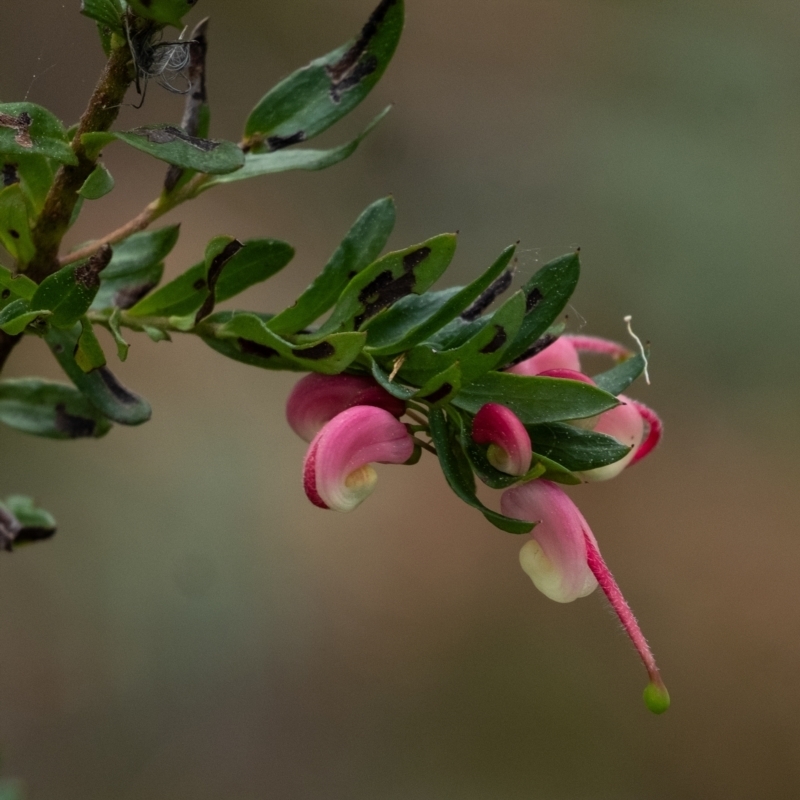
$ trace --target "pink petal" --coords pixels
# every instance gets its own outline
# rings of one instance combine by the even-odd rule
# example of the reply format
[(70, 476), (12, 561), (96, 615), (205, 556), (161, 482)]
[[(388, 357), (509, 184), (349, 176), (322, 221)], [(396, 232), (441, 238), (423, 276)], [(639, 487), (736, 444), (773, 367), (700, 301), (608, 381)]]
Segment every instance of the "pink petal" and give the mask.
[(492, 466), (504, 473), (516, 476), (523, 476), (530, 468), (532, 457), (532, 450), (530, 438), (524, 426), (517, 416), (510, 409), (495, 403), (488, 403), (481, 407), (473, 420), (472, 437), (477, 444), (488, 444), (487, 457)]
[(538, 589), (548, 597), (558, 602), (570, 602), (591, 593), (598, 585), (587, 563), (587, 537), (593, 541), (591, 530), (580, 512), (563, 490), (553, 483), (541, 479), (505, 490), (501, 498), (502, 514), (515, 518), (538, 523), (520, 553), (520, 563)]
[(594, 427), (594, 431), (612, 436), (621, 444), (630, 448), (629, 453), (620, 460), (608, 465), (580, 473), (580, 477), (585, 481), (592, 482), (612, 479), (621, 473), (632, 461), (644, 435), (644, 422), (640, 413), (633, 401), (624, 396), (619, 395), (620, 405), (601, 414)]
[(414, 449), (413, 441), (405, 426), (386, 410), (372, 406), (356, 406), (340, 413), (324, 426), (311, 443), (304, 464), (304, 488), (308, 497), (315, 505), (340, 511), (349, 511), (358, 506), (375, 488), (377, 476), (370, 464), (374, 462), (387, 463), (404, 463), (412, 456)]
[(551, 369), (568, 369), (580, 372), (580, 362), (577, 350), (571, 341), (567, 338), (562, 336), (556, 340), (541, 352), (510, 368), (506, 371), (515, 374), (532, 376)]
[(287, 401), (286, 412), (289, 425), (304, 441), (311, 441), (323, 426), (335, 416), (346, 409), (358, 405), (384, 408), (398, 418), (405, 412), (405, 404), (400, 400), (392, 396), (372, 379), (367, 377), (343, 374), (333, 376), (312, 373), (305, 376), (295, 385)]
[(663, 424), (657, 414), (650, 408), (636, 400), (626, 400), (630, 403), (638, 410), (647, 425), (647, 435), (637, 449), (631, 461), (631, 464), (637, 463), (651, 452), (659, 443), (663, 433)]
[(578, 335), (566, 334), (560, 337), (569, 341), (575, 348), (579, 352), (589, 352), (607, 355), (613, 358), (618, 359), (629, 357), (631, 355), (631, 351), (620, 344), (616, 342), (598, 337)]
[(596, 383), (588, 376), (578, 371), (564, 368), (555, 368), (542, 371), (543, 372), (538, 373), (538, 377), (547, 377), (574, 380), (592, 385)]

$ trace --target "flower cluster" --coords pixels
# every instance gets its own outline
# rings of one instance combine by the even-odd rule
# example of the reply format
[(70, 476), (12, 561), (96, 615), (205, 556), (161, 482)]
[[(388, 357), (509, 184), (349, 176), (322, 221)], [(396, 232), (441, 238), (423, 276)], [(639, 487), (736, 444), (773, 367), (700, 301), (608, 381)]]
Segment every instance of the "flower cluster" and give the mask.
[[(609, 480), (650, 453), (661, 437), (662, 425), (652, 410), (620, 393), (617, 405), (604, 412), (568, 423), (579, 438), (598, 433), (618, 444), (615, 461), (587, 469), (571, 470), (557, 463), (551, 448), (538, 446), (535, 426), (527, 425), (503, 402), (484, 402), (474, 414), (449, 407), (446, 415), (432, 403), (392, 395), (371, 376), (355, 374), (324, 375), (312, 373), (299, 380), (287, 400), (287, 419), (294, 432), (310, 443), (303, 467), (304, 490), (310, 501), (320, 508), (350, 512), (374, 491), (377, 479), (372, 463), (414, 464), (424, 448), (437, 454), (448, 472), (442, 448), (454, 439), (476, 473), (494, 488), (505, 487), (500, 500), (501, 518), (532, 523), (531, 537), (520, 549), (520, 564), (538, 590), (554, 601), (567, 603), (592, 593), (599, 585), (639, 653), (650, 678), (644, 697), (649, 709), (659, 714), (667, 709), (670, 699), (649, 647), (632, 612), (601, 555), (596, 539), (583, 516), (559, 484)], [(595, 381), (581, 371), (580, 352), (598, 352), (623, 361), (632, 355), (622, 345), (594, 337), (561, 335), (537, 353), (506, 368), (506, 373), (595, 385)], [(434, 421), (444, 418), (451, 431), (438, 436)], [(482, 456), (484, 469), (474, 468)]]

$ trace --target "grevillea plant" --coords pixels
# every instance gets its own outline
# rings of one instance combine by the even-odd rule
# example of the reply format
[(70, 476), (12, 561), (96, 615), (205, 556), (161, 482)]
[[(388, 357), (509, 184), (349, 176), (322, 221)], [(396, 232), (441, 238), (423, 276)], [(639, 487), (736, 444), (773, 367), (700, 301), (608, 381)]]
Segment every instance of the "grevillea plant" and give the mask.
[[(435, 456), (454, 494), (504, 532), (528, 536), (520, 554), (521, 565), (545, 596), (569, 603), (601, 586), (650, 674), (644, 697), (651, 711), (664, 712), (670, 702), (649, 647), (602, 557), (591, 529), (561, 486), (613, 478), (649, 453), (660, 438), (661, 426), (653, 411), (621, 394), (647, 368), (646, 351), (565, 332), (560, 317), (579, 279), (579, 253), (571, 252), (547, 264), (503, 300), (513, 281), (514, 244), (469, 285), (433, 290), (455, 255), (456, 235), (446, 233), (381, 256), (396, 219), (392, 198), (379, 199), (363, 211), (314, 281), (289, 308), (276, 312), (222, 309), (219, 305), (283, 269), (294, 257), (292, 245), (270, 238), (243, 240), (222, 231), (208, 242), (200, 261), (163, 286), (164, 262), (178, 239), (179, 226), (150, 227), (165, 213), (220, 184), (294, 169), (319, 170), (349, 157), (385, 111), (355, 140), (325, 151), (301, 146), (351, 111), (377, 83), (396, 49), (403, 25), (404, 0), (382, 0), (357, 37), (281, 81), (264, 95), (245, 121), (240, 143), (211, 139), (206, 84), (207, 19), (177, 41), (162, 41), (166, 26), (182, 28), (191, 0), (83, 0), (82, 13), (96, 23), (108, 61), (81, 119), (69, 130), (48, 110), (27, 102), (0, 104), (0, 240), (10, 259), (0, 270), (0, 367), (23, 335), (40, 338), (66, 373), (70, 384), (27, 378), (0, 381), (0, 421), (18, 430), (55, 439), (105, 436), (114, 425), (140, 425), (152, 415), (149, 402), (117, 381), (95, 332), (98, 325), (112, 334), (119, 360), (127, 359), (131, 333), (166, 342), (175, 334), (195, 335), (220, 355), (260, 368), (305, 372), (287, 400), (288, 423), (309, 444), (302, 479), (309, 500), (323, 510), (349, 511), (365, 500), (377, 484), (373, 463), (414, 464), (425, 450)], [(105, 148), (122, 144), (169, 164), (157, 197), (127, 224), (70, 252), (61, 243), (85, 202), (100, 202), (115, 185), (101, 158)], [(145, 124), (129, 131), (112, 129), (129, 89), (136, 89), (140, 106), (151, 82), (187, 94), (181, 124)], [(55, 520), (25, 496), (13, 496), (0, 505), (0, 549), (7, 550), (54, 534)], [(588, 378), (579, 361), (583, 350), (607, 355), (609, 370)], [(497, 511), (478, 500), (475, 479), (502, 492)]]

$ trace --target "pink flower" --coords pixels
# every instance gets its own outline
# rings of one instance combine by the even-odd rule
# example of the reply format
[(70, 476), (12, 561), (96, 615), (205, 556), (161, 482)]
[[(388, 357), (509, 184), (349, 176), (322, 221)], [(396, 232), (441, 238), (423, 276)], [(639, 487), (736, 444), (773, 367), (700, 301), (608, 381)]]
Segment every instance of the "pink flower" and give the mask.
[(473, 421), (472, 432), (473, 440), (479, 444), (488, 444), (487, 458), (491, 465), (501, 472), (515, 476), (522, 476), (530, 469), (532, 457), (532, 448), (530, 438), (523, 424), (513, 412), (504, 406), (494, 403), (487, 403), (479, 409)]
[(652, 712), (661, 713), (669, 708), (669, 695), (661, 677), (653, 655), (637, 621), (600, 553), (596, 540), (583, 516), (562, 489), (549, 481), (537, 480), (507, 489), (501, 497), (501, 511), (508, 516), (537, 523), (528, 542), (520, 550), (520, 561), (523, 569), (531, 578), (535, 586), (548, 597), (559, 602), (569, 602), (589, 594), (599, 585), (605, 594), (645, 665), (650, 681), (644, 692), (644, 700)]
[(567, 369), (580, 372), (580, 362), (577, 349), (568, 338), (561, 336), (542, 351), (506, 370), (514, 374), (532, 376), (537, 375), (547, 370), (556, 369)]
[(311, 502), (320, 507), (340, 511), (351, 511), (371, 494), (377, 481), (377, 476), (370, 464), (374, 462), (385, 463), (403, 463), (411, 458), (414, 450), (413, 440), (406, 427), (387, 410), (371, 406), (357, 406), (343, 411), (327, 423), (312, 441), (304, 462), (304, 489)]
[(630, 448), (629, 452), (621, 459), (608, 465), (579, 473), (580, 477), (585, 481), (592, 482), (612, 479), (621, 473), (633, 460), (642, 442), (644, 435), (644, 420), (637, 406), (628, 398), (623, 395), (619, 395), (620, 405), (601, 414), (598, 418), (593, 430), (613, 437), (621, 444)]
[(399, 419), (405, 411), (405, 403), (391, 395), (370, 378), (354, 375), (342, 374), (333, 376), (312, 373), (303, 377), (294, 387), (287, 400), (286, 413), (290, 427), (303, 439), (310, 442), (323, 426), (341, 412), (353, 406), (374, 406), (385, 409)]

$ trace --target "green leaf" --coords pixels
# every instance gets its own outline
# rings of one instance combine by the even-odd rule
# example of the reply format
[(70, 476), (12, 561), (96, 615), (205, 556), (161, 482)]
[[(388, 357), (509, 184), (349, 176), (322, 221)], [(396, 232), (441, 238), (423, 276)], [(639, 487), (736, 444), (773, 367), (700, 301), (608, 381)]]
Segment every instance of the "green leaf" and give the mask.
[[(0, 550), (10, 551), (15, 547), (51, 538), (56, 533), (56, 521), (47, 511), (36, 507), (31, 498), (14, 494), (6, 498), (0, 505)], [(22, 785), (15, 782), (3, 782), (0, 786), (0, 800), (22, 800), (23, 796)]]
[(346, 144), (326, 150), (310, 149), (295, 149), (261, 153), (249, 151), (245, 156), (244, 166), (237, 171), (211, 178), (201, 187), (203, 192), (215, 185), (294, 170), (317, 171), (331, 167), (346, 159), (355, 152), (363, 139), (379, 124), (392, 107), (387, 107), (355, 138)]
[(95, 154), (113, 139), (117, 139), (158, 159), (182, 168), (210, 174), (220, 174), (232, 172), (241, 168), (245, 162), (244, 154), (237, 144), (227, 141), (204, 139), (191, 136), (179, 128), (171, 125), (150, 125), (124, 132), (102, 133), (87, 133), (82, 136), (81, 141), (90, 154)]
[(279, 83), (262, 98), (249, 116), (245, 128), (245, 135), (253, 149), (277, 150), (292, 144), (308, 140), (325, 130), (347, 114), (364, 99), (383, 74), (395, 50), (402, 31), (404, 16), (404, 0), (381, 0), (357, 38), (297, 71)]
[(34, 378), (0, 380), (0, 422), (25, 433), (56, 439), (71, 439), (83, 437), (102, 437), (112, 428), (111, 424), (75, 387)]
[(463, 382), (462, 371), (459, 363), (455, 363), (439, 374), (434, 376), (429, 380), (415, 393), (414, 397), (436, 407), (440, 407), (449, 402), (461, 389)]
[(26, 155), (35, 154), (46, 156), (60, 163), (77, 165), (77, 159), (69, 144), (63, 125), (51, 112), (35, 104), (23, 102), (0, 104), (0, 154)]
[(28, 208), (24, 194), (19, 184), (11, 184), (0, 191), (0, 241), (13, 258), (22, 264), (26, 264), (34, 257), (35, 249), (32, 239), (28, 219)]
[(74, 356), (77, 364), (84, 373), (88, 373), (95, 369), (105, 366), (107, 362), (103, 351), (99, 341), (96, 336), (89, 321), (84, 316), (81, 320), (81, 330)]
[(120, 35), (124, 34), (122, 19), (123, 8), (117, 0), (81, 0), (81, 8), (80, 13), (89, 18), (108, 28), (112, 31)]
[(271, 319), (268, 327), (279, 335), (295, 333), (309, 325), (332, 307), (352, 277), (360, 273), (376, 259), (384, 247), (395, 224), (395, 206), (392, 197), (387, 197), (373, 203), (365, 209), (353, 225), (320, 274), (291, 306)]
[(114, 306), (124, 309), (130, 308), (156, 286), (160, 281), (164, 271), (163, 259), (170, 253), (178, 239), (180, 225), (172, 225), (155, 231), (136, 233), (114, 246), (111, 262), (102, 272), (100, 288), (92, 304), (92, 309), (100, 309)]
[(100, 198), (111, 192), (115, 184), (114, 178), (103, 165), (98, 163), (95, 168), (86, 180), (78, 192), (79, 195), (86, 199), (93, 200)]
[(483, 513), (487, 520), (500, 529), (510, 533), (521, 534), (530, 532), (535, 527), (533, 523), (512, 519), (490, 509), (483, 505), (477, 498), (471, 468), (456, 436), (448, 424), (443, 410), (435, 408), (429, 414), (430, 431), (444, 475), (451, 488), (460, 499)]
[(649, 355), (649, 347), (644, 356), (640, 353), (630, 357), (606, 372), (593, 376), (593, 379), (598, 387), (614, 395), (619, 395), (643, 373), (646, 365), (645, 355)]
[(563, 466), (541, 454), (534, 453), (534, 461), (542, 466), (546, 470), (542, 473), (541, 477), (547, 480), (567, 485), (578, 485), (582, 483), (581, 479), (574, 475)]
[(464, 387), (502, 361), (507, 347), (514, 338), (522, 323), (525, 310), (525, 295), (520, 291), (507, 300), (495, 313), (482, 319), (476, 333), (457, 349), (440, 350), (426, 343), (413, 347), (399, 373), (405, 381), (418, 385), (456, 361), (461, 365), (462, 383)]
[(343, 291), (329, 319), (320, 329), (321, 334), (337, 331), (357, 330), (382, 311), (410, 293), (422, 294), (441, 276), (453, 258), (457, 237), (453, 234), (442, 234), (417, 245), (385, 255), (366, 268), (352, 279)]
[(373, 355), (388, 355), (404, 351), (425, 340), (449, 323), (474, 302), (504, 271), (514, 255), (516, 244), (508, 247), (486, 272), (466, 287), (426, 293), (420, 296), (410, 295), (402, 299), (369, 326), (367, 351)]
[(454, 401), (455, 405), (474, 414), (486, 403), (493, 402), (507, 406), (526, 424), (573, 420), (594, 416), (619, 404), (615, 397), (587, 383), (570, 380), (535, 376), (531, 377), (499, 372), (489, 372), (464, 388)]
[(0, 284), (14, 296), (28, 300), (32, 298), (38, 286), (34, 281), (22, 274), (15, 275), (11, 271), (4, 267), (0, 266)]
[(0, 162), (4, 183), (8, 185), (19, 182), (29, 207), (29, 219), (35, 218), (42, 210), (46, 197), (54, 178), (54, 172), (50, 162), (45, 156), (32, 154), (28, 155), (17, 155), (0, 156)]
[(118, 359), (123, 362), (127, 359), (129, 349), (129, 345), (122, 335), (119, 322), (120, 314), (120, 308), (115, 308), (108, 320), (109, 329), (115, 341), (117, 348)]
[(46, 317), (50, 315), (50, 311), (35, 310), (31, 312), (28, 300), (19, 299), (10, 303), (0, 311), (0, 330), (10, 335), (14, 336), (22, 333), (27, 326), (39, 317)]
[(256, 239), (245, 242), (243, 247), (225, 264), (216, 284), (216, 301), (221, 302), (237, 295), (249, 287), (268, 279), (285, 267), (294, 257), (295, 249), (283, 241), (271, 239)]
[(152, 409), (147, 401), (123, 387), (107, 367), (101, 367), (85, 374), (76, 362), (74, 355), (82, 327), (76, 324), (71, 330), (50, 329), (44, 338), (62, 368), (80, 391), (94, 406), (106, 416), (116, 422), (127, 425), (136, 425), (146, 422), (152, 414)]
[(415, 387), (408, 387), (395, 380), (389, 380), (389, 376), (376, 361), (370, 358), (370, 362), (371, 372), (376, 381), (393, 396), (403, 400), (410, 399), (419, 390)]
[(152, 20), (161, 24), (169, 24), (179, 28), (183, 27), (182, 17), (195, 5), (196, 0), (126, 0), (134, 13), (143, 18)]
[(210, 317), (206, 324), (214, 326), (217, 338), (234, 338), (242, 351), (250, 351), (267, 359), (271, 357), (270, 352), (288, 361), (295, 361), (302, 369), (329, 374), (338, 374), (353, 362), (361, 352), (366, 337), (364, 333), (356, 332), (332, 334), (316, 341), (312, 344), (298, 344), (287, 341), (271, 331), (257, 315), (247, 312), (234, 312), (223, 321), (218, 317)]
[(53, 313), (49, 320), (50, 324), (56, 327), (71, 328), (89, 309), (100, 286), (100, 273), (110, 262), (112, 255), (111, 248), (107, 245), (84, 262), (66, 266), (44, 279), (35, 292), (30, 302), (32, 309), (49, 311)]
[(580, 274), (580, 264), (578, 252), (560, 257), (542, 267), (523, 287), (526, 298), (527, 313), (519, 332), (506, 353), (506, 364), (511, 362), (524, 354), (531, 345), (546, 332), (563, 310), (575, 290)]
[(630, 448), (626, 447), (610, 436), (563, 423), (554, 422), (527, 426), (535, 452), (556, 462), (571, 472), (589, 470), (616, 462), (628, 455)]

